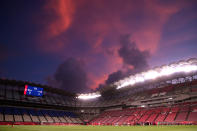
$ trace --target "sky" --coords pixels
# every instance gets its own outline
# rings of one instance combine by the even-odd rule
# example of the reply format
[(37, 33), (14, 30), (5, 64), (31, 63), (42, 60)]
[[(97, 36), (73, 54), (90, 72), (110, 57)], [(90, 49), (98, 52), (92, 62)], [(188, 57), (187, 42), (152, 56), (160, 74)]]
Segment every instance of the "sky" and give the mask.
[(9, 79), (20, 80), (49, 85), (57, 88), (61, 88), (71, 92), (89, 92), (97, 89), (130, 75), (158, 66), (183, 59), (188, 59), (193, 57), (197, 57), (197, 0), (115, 0), (19, 0), (15, 1), (9, 0), (0, 0), (0, 7), (0, 77)]

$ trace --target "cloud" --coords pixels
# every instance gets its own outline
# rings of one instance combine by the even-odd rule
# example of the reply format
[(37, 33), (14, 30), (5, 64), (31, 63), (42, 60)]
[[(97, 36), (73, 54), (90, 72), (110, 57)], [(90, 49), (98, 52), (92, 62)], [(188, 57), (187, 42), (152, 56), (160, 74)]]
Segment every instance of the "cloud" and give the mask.
[(123, 78), (124, 77), (125, 77), (122, 71), (121, 70), (117, 70), (119, 71), (114, 72), (111, 74), (109, 74), (108, 78), (105, 83), (107, 84), (111, 84)]
[[(84, 0), (79, 1), (71, 0), (60, 0), (56, 1), (52, 0), (49, 0), (44, 7), (45, 14), (45, 19), (41, 20), (45, 22), (44, 28), (41, 37), (45, 36), (37, 47), (42, 51), (43, 50), (48, 53), (53, 53), (57, 55), (65, 55), (65, 50), (68, 49), (68, 46), (76, 45), (75, 40), (76, 38), (81, 42), (85, 43), (90, 46), (89, 53), (104, 53), (106, 48), (110, 48), (118, 43), (116, 42), (118, 37), (122, 34), (132, 34), (132, 40), (136, 42), (140, 50), (149, 50), (151, 54), (157, 50), (159, 42), (161, 38), (163, 28), (166, 23), (170, 18), (170, 17), (178, 12), (183, 8), (184, 2), (175, 2), (145, 1), (132, 1), (126, 0), (120, 4), (120, 0), (114, 0), (112, 5), (112, 1), (108, 1), (102, 0), (98, 1)], [(108, 44), (104, 44), (107, 38)]]
[(58, 66), (58, 67), (56, 71), (53, 76), (48, 78), (48, 84), (53, 86), (54, 87), (63, 89), (68, 91), (77, 93), (81, 92), (88, 91), (87, 82), (87, 75), (83, 68), (83, 62), (80, 61), (75, 59), (76, 58), (68, 58), (68, 59)]
[(140, 51), (137, 46), (136, 43), (132, 42), (129, 41), (129, 35), (125, 35), (127, 36), (123, 36), (123, 38), (121, 40), (121, 47), (118, 52), (120, 57), (123, 59), (124, 64), (128, 65), (126, 66), (130, 65), (134, 67), (134, 69), (138, 71), (138, 70), (141, 71), (147, 68), (148, 66), (147, 58), (151, 57), (150, 56), (149, 52), (147, 51)]
[[(92, 53), (103, 53), (103, 49), (111, 47), (110, 43), (117, 44), (116, 39), (121, 34), (125, 34), (127, 33), (132, 34), (132, 38), (137, 44), (141, 51), (142, 50), (149, 49), (151, 53), (155, 53), (158, 47), (159, 42), (161, 38), (162, 32), (164, 26), (172, 16), (181, 10), (185, 6), (187, 2), (173, 2), (149, 1), (132, 1), (126, 0), (123, 2), (116, 0), (110, 1), (101, 0), (99, 1), (83, 0), (79, 1), (71, 0), (60, 0), (56, 1), (52, 0), (49, 0), (44, 7), (45, 15), (44, 19), (41, 20), (45, 22), (45, 27), (42, 33), (45, 37), (44, 41), (41, 42), (42, 46), (38, 46), (45, 51), (49, 53), (53, 52), (64, 55), (65, 53), (64, 49), (69, 45), (75, 44), (73, 39), (79, 39), (89, 45), (93, 49)], [(110, 44), (103, 44), (106, 38), (109, 39)]]
[(122, 69), (114, 72), (110, 74), (109, 73), (108, 79), (104, 82), (107, 84), (112, 84), (112, 83), (130, 75), (140, 72), (144, 71), (149, 68), (148, 63), (148, 58), (150, 57), (150, 53), (147, 51), (140, 51), (138, 47), (137, 47), (135, 42), (130, 42), (130, 35), (123, 35), (120, 42), (121, 46), (119, 50), (118, 51), (119, 55), (123, 60), (123, 65), (124, 65)]
[[(47, 1), (44, 12), (47, 14), (45, 21), (47, 21), (43, 30), (44, 38), (38, 45), (39, 50), (47, 53), (59, 56), (64, 59), (66, 57), (86, 58), (88, 66), (87, 65), (85, 71), (92, 76), (87, 78), (89, 88), (95, 88), (100, 82), (104, 84), (108, 77), (103, 77), (103, 75), (107, 76), (113, 72), (122, 71), (126, 72), (135, 68), (135, 70), (141, 70), (145, 68), (147, 60), (143, 57), (147, 54), (147, 49), (151, 55), (155, 54), (158, 49), (162, 35), (164, 26), (174, 14), (178, 13), (179, 11), (183, 9), (186, 2), (173, 2), (149, 1), (136, 1), (126, 0), (123, 2), (119, 0), (108, 0), (110, 1), (102, 0), (97, 1), (87, 0), (76, 1), (74, 0), (62, 0), (58, 1)], [(121, 34), (132, 34), (128, 41), (133, 41), (129, 46), (126, 44), (120, 45), (119, 38)], [(135, 55), (138, 55), (134, 58), (140, 59), (141, 64), (136, 60), (128, 58)], [(129, 50), (126, 51), (127, 46)], [(124, 70), (122, 66), (125, 66)], [(100, 63), (96, 65), (95, 63)], [(128, 51), (128, 53), (124, 52)]]
[(61, 37), (62, 33), (66, 32), (71, 26), (73, 21), (73, 17), (75, 13), (76, 9), (76, 5), (74, 1), (72, 0), (47, 0), (44, 6), (43, 7), (43, 12), (41, 12), (38, 18), (37, 20), (36, 18), (36, 23), (39, 23), (39, 25), (41, 28), (41, 34), (40, 32), (37, 38), (37, 49), (42, 52), (45, 53), (52, 53), (58, 55), (63, 53), (65, 48), (68, 44), (69, 43), (67, 37)]
[(47, 27), (46, 31), (48, 32), (47, 37), (54, 37), (59, 35), (63, 32), (67, 30), (70, 26), (72, 22), (74, 13), (75, 13), (75, 3), (74, 5), (73, 0), (49, 0), (45, 7), (46, 12), (50, 13), (49, 15), (53, 16), (54, 20), (53, 18), (51, 21), (47, 26)]

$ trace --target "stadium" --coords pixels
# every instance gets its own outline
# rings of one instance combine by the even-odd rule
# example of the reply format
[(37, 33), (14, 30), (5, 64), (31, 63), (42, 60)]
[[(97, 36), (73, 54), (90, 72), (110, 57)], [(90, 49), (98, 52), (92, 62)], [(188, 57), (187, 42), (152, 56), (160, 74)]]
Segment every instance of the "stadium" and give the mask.
[(197, 131), (197, 126), (197, 14), (197, 0), (14, 0), (0, 0), (0, 103), (0, 131)]
[[(75, 94), (71, 92), (66, 92), (60, 89), (56, 89), (48, 86), (22, 81), (11, 80), (5, 79), (1, 79), (0, 84), (0, 129), (8, 130), (9, 129), (13, 130), (22, 127), (21, 130), (28, 127), (23, 125), (29, 125), (32, 129), (51, 130), (57, 129), (60, 130), (71, 128), (67, 130), (85, 129), (88, 130), (107, 130), (122, 129), (124, 130), (140, 128), (142, 126), (146, 129), (152, 130), (158, 128), (158, 126), (165, 125), (163, 128), (166, 130), (174, 128), (187, 128), (196, 129), (195, 125), (197, 124), (197, 58), (192, 58), (187, 60), (183, 60), (151, 69), (144, 72), (133, 75), (116, 82), (103, 88), (99, 91), (85, 94)], [(167, 125), (179, 125), (178, 127), (168, 127)], [(180, 125), (188, 125), (184, 127)]]

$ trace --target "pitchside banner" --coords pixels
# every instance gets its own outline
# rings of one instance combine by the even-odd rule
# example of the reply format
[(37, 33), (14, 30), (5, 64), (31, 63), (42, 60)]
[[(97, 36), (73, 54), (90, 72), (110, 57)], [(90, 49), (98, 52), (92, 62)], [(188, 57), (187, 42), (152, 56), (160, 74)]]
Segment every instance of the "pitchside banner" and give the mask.
[(25, 85), (24, 94), (25, 95), (38, 96), (43, 96), (43, 88), (30, 86), (29, 85)]

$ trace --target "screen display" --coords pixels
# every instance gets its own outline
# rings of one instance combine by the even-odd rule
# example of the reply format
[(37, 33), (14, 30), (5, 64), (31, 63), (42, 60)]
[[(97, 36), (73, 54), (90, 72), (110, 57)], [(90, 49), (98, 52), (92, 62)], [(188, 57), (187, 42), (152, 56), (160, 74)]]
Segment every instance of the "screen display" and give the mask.
[(29, 85), (25, 85), (24, 94), (25, 95), (38, 96), (43, 96), (43, 88), (30, 86)]

